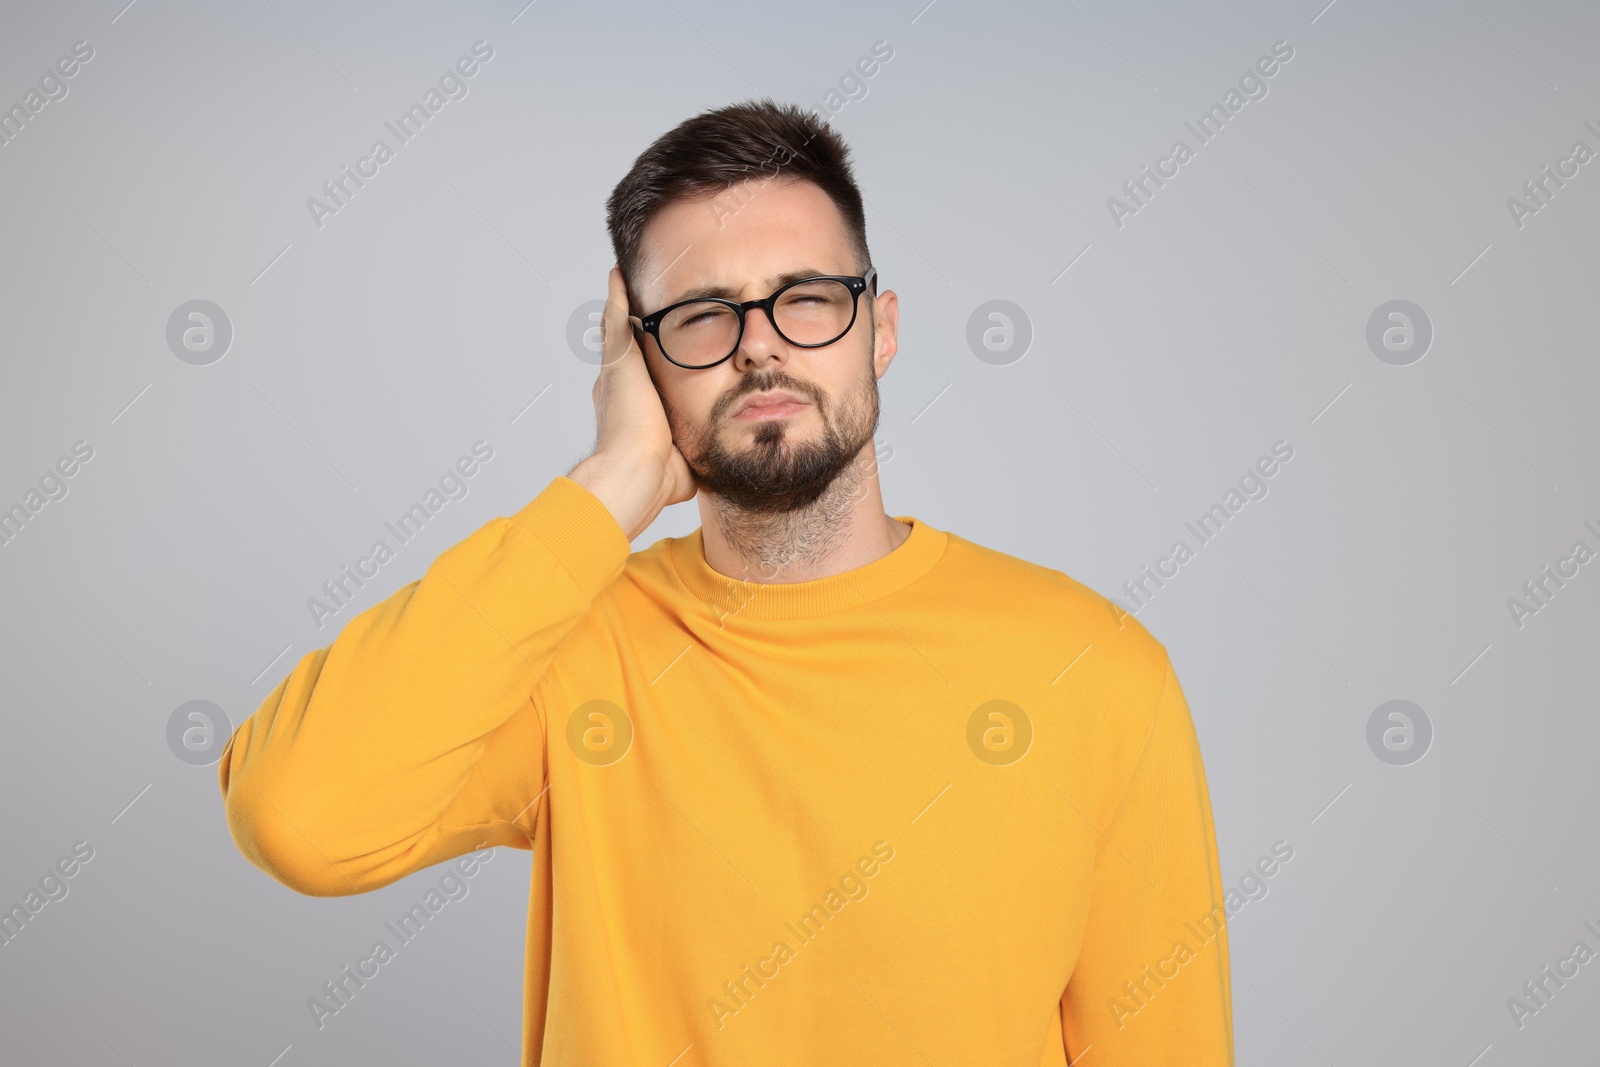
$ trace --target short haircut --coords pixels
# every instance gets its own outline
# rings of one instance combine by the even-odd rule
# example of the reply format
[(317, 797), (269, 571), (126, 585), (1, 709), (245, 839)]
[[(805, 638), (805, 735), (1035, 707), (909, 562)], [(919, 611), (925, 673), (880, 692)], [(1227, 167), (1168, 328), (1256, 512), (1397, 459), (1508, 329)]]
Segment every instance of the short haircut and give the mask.
[(792, 104), (781, 104), (769, 99), (739, 103), (705, 111), (663, 134), (641, 153), (607, 199), (607, 222), (617, 265), (621, 268), (631, 305), (639, 299), (634, 283), (642, 260), (641, 239), (646, 226), (664, 207), (675, 201), (719, 193), (744, 182), (770, 178), (810, 181), (819, 187), (839, 209), (860, 273), (870, 265), (862, 197), (852, 174), (849, 145), (816, 113)]

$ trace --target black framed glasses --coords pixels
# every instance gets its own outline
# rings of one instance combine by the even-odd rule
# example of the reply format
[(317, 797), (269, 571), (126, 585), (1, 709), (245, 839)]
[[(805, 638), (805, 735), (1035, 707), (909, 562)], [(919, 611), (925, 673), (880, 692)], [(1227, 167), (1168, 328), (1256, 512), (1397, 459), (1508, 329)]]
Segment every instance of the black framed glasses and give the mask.
[(849, 332), (857, 318), (859, 296), (870, 289), (876, 295), (876, 268), (870, 266), (864, 276), (815, 276), (788, 283), (764, 299), (741, 302), (717, 298), (697, 298), (678, 302), (645, 317), (629, 317), (654, 338), (663, 355), (671, 362), (686, 369), (705, 369), (731, 358), (742, 340), (747, 312), (762, 308), (782, 340), (797, 347), (814, 348), (833, 344)]

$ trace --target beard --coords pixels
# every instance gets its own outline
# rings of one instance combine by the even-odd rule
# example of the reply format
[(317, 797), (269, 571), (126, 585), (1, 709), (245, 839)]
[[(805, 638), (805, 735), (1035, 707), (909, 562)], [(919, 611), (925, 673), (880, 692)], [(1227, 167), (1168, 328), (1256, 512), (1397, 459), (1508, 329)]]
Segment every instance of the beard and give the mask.
[[(833, 405), (816, 387), (794, 379), (780, 371), (764, 375), (750, 374), (737, 393), (715, 407), (731, 412), (746, 394), (784, 388), (810, 400), (823, 425), (820, 438), (803, 440), (792, 419), (775, 419), (752, 424), (749, 443), (736, 449), (724, 444), (723, 434), (683, 433), (675, 426), (673, 436), (691, 447), (681, 451), (700, 488), (721, 498), (733, 509), (751, 515), (771, 515), (795, 512), (812, 506), (837, 483), (876, 432), (880, 413), (877, 383), (869, 362), (859, 388)], [(714, 427), (721, 417), (714, 408), (711, 423)], [(669, 420), (678, 422), (669, 408)]]

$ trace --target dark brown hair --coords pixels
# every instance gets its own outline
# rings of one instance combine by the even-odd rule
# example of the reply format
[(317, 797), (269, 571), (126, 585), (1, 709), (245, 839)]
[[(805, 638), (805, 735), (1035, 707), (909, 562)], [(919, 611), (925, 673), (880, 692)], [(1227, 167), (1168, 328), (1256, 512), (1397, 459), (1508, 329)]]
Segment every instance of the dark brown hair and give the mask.
[(607, 200), (607, 222), (617, 263), (622, 270), (630, 303), (637, 303), (635, 276), (642, 260), (641, 239), (647, 225), (668, 203), (720, 192), (745, 182), (771, 178), (812, 181), (828, 195), (840, 212), (861, 272), (870, 264), (862, 199), (851, 170), (849, 145), (817, 114), (792, 104), (779, 104), (769, 98), (730, 105), (700, 113), (662, 135), (640, 154)]

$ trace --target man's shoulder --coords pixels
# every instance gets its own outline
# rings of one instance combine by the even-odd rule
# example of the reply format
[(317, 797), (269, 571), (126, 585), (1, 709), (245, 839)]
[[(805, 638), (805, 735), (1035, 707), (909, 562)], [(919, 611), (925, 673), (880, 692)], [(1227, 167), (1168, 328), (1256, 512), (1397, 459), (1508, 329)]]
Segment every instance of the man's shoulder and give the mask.
[(1101, 655), (1115, 653), (1125, 666), (1145, 673), (1162, 671), (1168, 654), (1166, 648), (1130, 613), (1120, 605), (1065, 572), (994, 549), (947, 531), (946, 561), (952, 578), (975, 613), (991, 614), (1012, 633), (1023, 627), (1064, 639), (1081, 639), (1081, 647), (1091, 647)]

